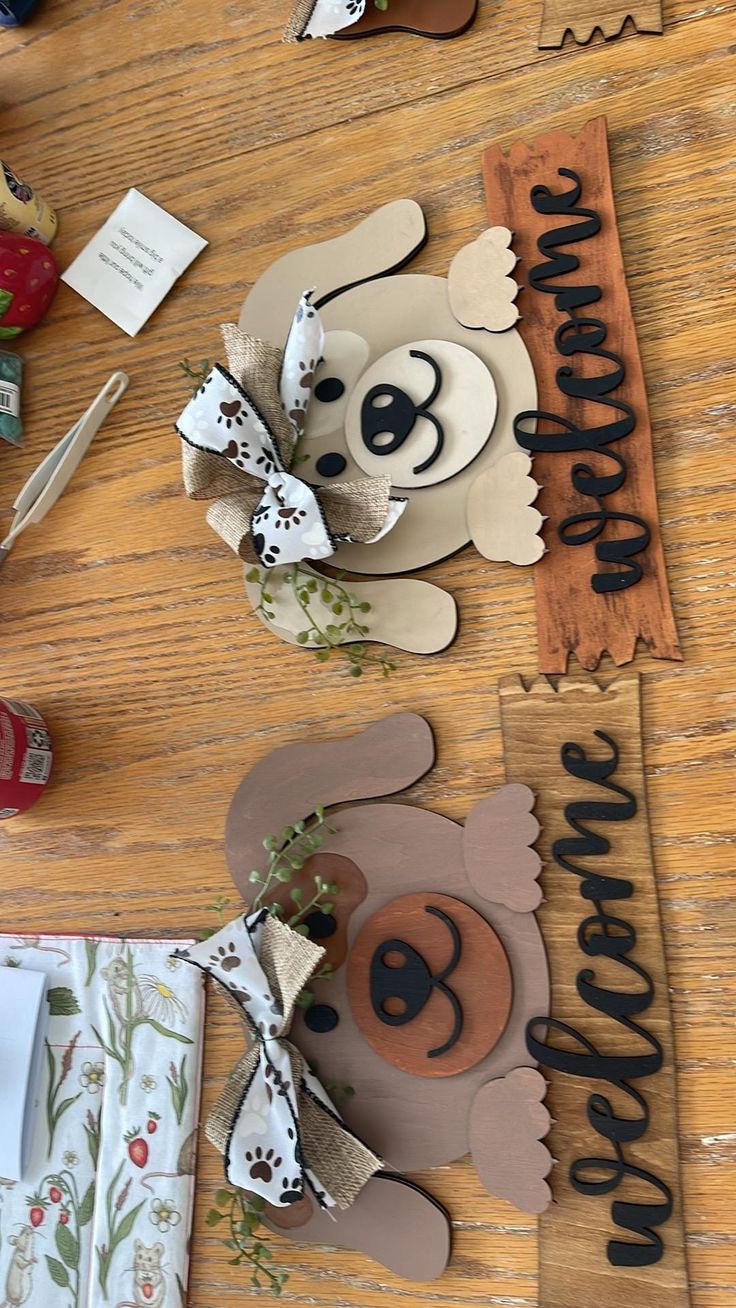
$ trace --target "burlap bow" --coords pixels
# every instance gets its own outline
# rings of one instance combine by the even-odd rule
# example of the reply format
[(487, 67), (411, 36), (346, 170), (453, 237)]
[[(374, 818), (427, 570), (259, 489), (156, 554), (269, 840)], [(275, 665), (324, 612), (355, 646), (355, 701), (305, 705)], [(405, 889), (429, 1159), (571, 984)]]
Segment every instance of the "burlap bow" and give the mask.
[(330, 557), (342, 540), (372, 544), (394, 527), (407, 502), (391, 497), (388, 477), (365, 478), (322, 488), (311, 486), (291, 471), (296, 442), (304, 424), (316, 362), (320, 359), (324, 340), (320, 319), (305, 293), (300, 301), (284, 351), (242, 333), (234, 324), (222, 327), (229, 369), (216, 365), (180, 416), (177, 427), (182, 443), (184, 485), (189, 498), (211, 500), (206, 520), (241, 558), (268, 567)]
[(239, 1013), (251, 1038), (250, 1046), (237, 1065), (205, 1126), (206, 1134), (225, 1159), (225, 1173), (231, 1184), (261, 1195), (268, 1203), (283, 1207), (300, 1199), (308, 1188), (321, 1207), (348, 1208), (368, 1180), (383, 1164), (343, 1123), (317, 1078), (310, 1072), (297, 1048), (287, 1038), (297, 997), (324, 955), (323, 949), (264, 910), (240, 917), (204, 942), (177, 953), (177, 957), (194, 964), (218, 981)]

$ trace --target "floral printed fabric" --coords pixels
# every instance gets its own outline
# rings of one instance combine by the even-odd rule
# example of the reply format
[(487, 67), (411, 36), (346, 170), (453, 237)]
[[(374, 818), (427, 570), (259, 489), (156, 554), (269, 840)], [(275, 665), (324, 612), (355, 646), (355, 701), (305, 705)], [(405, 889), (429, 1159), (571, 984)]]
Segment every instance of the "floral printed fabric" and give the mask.
[(29, 968), (47, 973), (49, 1016), (38, 1102), (32, 1124), (32, 1152), (24, 1181), (14, 1183), (0, 1178), (0, 1302), (32, 1308), (180, 1308), (184, 1304), (188, 1270), (187, 1242), (191, 1227), (201, 1064), (204, 1001), (202, 977), (169, 956), (186, 941), (123, 941), (108, 938), (20, 937), (0, 936), (0, 965)]

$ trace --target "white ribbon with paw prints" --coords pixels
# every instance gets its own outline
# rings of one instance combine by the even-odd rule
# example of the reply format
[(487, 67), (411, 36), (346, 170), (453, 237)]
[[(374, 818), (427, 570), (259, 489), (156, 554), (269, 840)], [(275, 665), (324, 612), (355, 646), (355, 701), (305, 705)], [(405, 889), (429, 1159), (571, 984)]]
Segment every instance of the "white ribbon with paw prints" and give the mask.
[(176, 954), (217, 980), (243, 1020), (251, 1039), (250, 1047), (236, 1067), (206, 1124), (206, 1134), (225, 1159), (225, 1175), (233, 1185), (261, 1196), (267, 1203), (282, 1207), (297, 1201), (308, 1191), (321, 1207), (348, 1208), (370, 1177), (382, 1167), (382, 1160), (364, 1145), (343, 1123), (323, 1088), (287, 1037), (297, 998), (324, 955), (323, 949), (263, 909), (236, 919), (207, 940)]
[(366, 0), (297, 0), (284, 34), (284, 39), (288, 42), (300, 41), (308, 38), (327, 37), (357, 22), (365, 10)]
[[(265, 568), (330, 558), (341, 542), (375, 543), (393, 528), (406, 507), (406, 500), (390, 496), (389, 478), (364, 478), (318, 490), (291, 472), (296, 443), (303, 429), (315, 370), (323, 349), (324, 335), (319, 315), (306, 292), (301, 298), (283, 351), (241, 333), (234, 326), (224, 329), (232, 370), (216, 364), (180, 415), (176, 428), (189, 453), (185, 461), (185, 485), (191, 498), (216, 500), (207, 517), (218, 532), (245, 559), (250, 551)], [(232, 375), (240, 362), (241, 379)]]

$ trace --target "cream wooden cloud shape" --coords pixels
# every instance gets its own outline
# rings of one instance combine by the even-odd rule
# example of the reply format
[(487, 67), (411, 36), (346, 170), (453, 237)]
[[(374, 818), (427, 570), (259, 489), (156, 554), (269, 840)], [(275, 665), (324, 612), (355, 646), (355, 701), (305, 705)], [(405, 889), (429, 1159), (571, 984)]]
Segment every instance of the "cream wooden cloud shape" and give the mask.
[(531, 565), (540, 559), (546, 549), (539, 533), (545, 519), (533, 505), (540, 489), (531, 475), (532, 460), (527, 453), (520, 451), (506, 456), (495, 467), (480, 475), (469, 489), (467, 506), (468, 526), (477, 549), (485, 558), (502, 562), (508, 561), (518, 565)]
[(503, 332), (513, 327), (521, 315), (514, 302), (520, 288), (510, 275), (519, 259), (510, 248), (512, 233), (507, 227), (497, 226), (488, 229), (475, 240), (461, 249), (451, 262), (448, 274), (448, 291), (451, 308), (458, 321), (468, 328), (485, 329), (491, 332)]

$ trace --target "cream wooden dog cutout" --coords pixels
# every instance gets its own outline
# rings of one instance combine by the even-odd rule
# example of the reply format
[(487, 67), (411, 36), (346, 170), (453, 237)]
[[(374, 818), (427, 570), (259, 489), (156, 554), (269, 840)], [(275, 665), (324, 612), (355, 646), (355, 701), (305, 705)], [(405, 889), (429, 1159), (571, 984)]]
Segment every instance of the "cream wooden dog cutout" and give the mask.
[[(549, 981), (545, 949), (534, 912), (540, 900), (540, 858), (531, 846), (539, 831), (532, 792), (523, 785), (504, 785), (474, 806), (463, 827), (435, 812), (403, 803), (365, 803), (402, 790), (425, 774), (434, 762), (434, 737), (424, 718), (408, 712), (387, 717), (366, 730), (340, 740), (292, 745), (273, 751), (253, 767), (234, 795), (227, 822), (227, 859), (234, 881), (247, 901), (252, 895), (250, 872), (263, 864), (262, 835), (310, 815), (318, 804), (341, 805), (330, 819), (336, 829), (293, 881), (272, 896), (288, 914), (293, 886), (299, 885), (307, 903), (316, 873), (339, 886), (327, 915), (315, 911), (304, 923), (323, 947), (334, 974), (312, 983), (314, 1003), (294, 1019), (293, 1042), (327, 1082), (354, 1087), (354, 1094), (339, 1104), (346, 1123), (398, 1172), (414, 1172), (449, 1163), (469, 1152), (486, 1189), (527, 1211), (540, 1212), (549, 1204), (551, 1156), (542, 1142), (550, 1123), (543, 1101), (546, 1083), (527, 1053), (526, 1022), (549, 1009)], [(290, 1230), (296, 1239), (363, 1248), (395, 1268), (399, 1248), (413, 1278), (437, 1275), (446, 1256), (441, 1223), (406, 1182), (392, 1184), (380, 1173), (367, 1183), (354, 1208), (324, 1216), (308, 1197), (288, 1209), (268, 1208), (266, 1219), (273, 1229)], [(397, 1017), (389, 997), (403, 994), (407, 1007)], [(427, 1239), (440, 1241), (428, 1262)]]
[[(292, 251), (271, 265), (255, 284), (242, 309), (238, 326), (249, 335), (283, 347), (300, 294), (310, 287), (326, 333), (322, 359), (303, 359), (304, 374), (312, 388), (301, 444), (299, 476), (318, 487), (378, 474), (390, 475), (393, 494), (409, 500), (403, 516), (387, 537), (369, 545), (341, 544), (333, 560), (350, 573), (388, 577), (415, 571), (449, 556), (472, 541), (484, 558), (524, 565), (535, 563), (545, 550), (539, 533), (544, 519), (532, 505), (539, 489), (530, 475), (531, 461), (513, 437), (513, 417), (536, 406), (536, 386), (532, 362), (517, 330), (509, 230), (495, 227), (458, 253), (446, 278), (400, 271), (427, 241), (426, 223), (420, 205), (407, 199), (386, 204), (341, 237)], [(369, 638), (426, 654), (447, 647), (456, 632), (457, 614), (452, 597), (422, 581), (369, 582), (364, 595), (374, 610)], [(273, 630), (292, 642), (305, 620), (273, 573), (267, 589), (275, 595)], [(249, 585), (249, 595), (257, 608), (259, 586)]]

